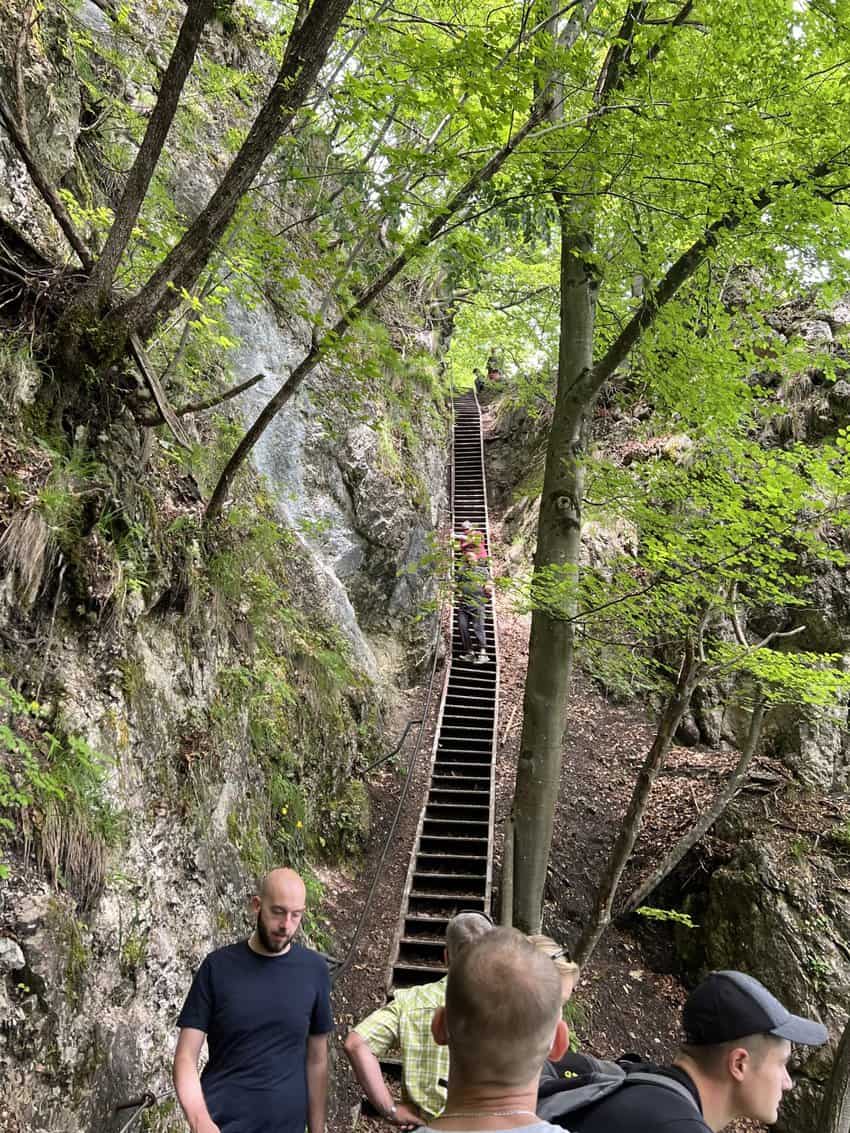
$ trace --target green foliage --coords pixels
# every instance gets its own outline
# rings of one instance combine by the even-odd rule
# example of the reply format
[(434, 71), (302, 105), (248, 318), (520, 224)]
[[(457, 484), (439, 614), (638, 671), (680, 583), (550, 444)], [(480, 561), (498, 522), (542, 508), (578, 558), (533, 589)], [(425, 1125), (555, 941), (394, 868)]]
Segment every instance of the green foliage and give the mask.
[(637, 914), (653, 921), (671, 923), (681, 927), (692, 929), (699, 927), (693, 920), (689, 914), (678, 910), (665, 909), (648, 906), (642, 906), (635, 910)]
[[(41, 705), (24, 697), (0, 678), (0, 836), (7, 842), (15, 834), (36, 832), (42, 865), (48, 866), (55, 880), (73, 891), (84, 908), (98, 896), (104, 880), (106, 854), (123, 836), (123, 818), (106, 799), (104, 788), (108, 763), (79, 736), (47, 731)], [(9, 876), (9, 865), (0, 864), (0, 876)]]

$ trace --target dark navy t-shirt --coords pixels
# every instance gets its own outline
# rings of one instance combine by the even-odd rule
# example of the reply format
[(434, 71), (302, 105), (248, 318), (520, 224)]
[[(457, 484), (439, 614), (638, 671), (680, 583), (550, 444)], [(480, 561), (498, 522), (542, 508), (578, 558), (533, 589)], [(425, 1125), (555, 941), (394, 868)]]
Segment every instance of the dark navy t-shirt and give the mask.
[(204, 960), (195, 977), (178, 1020), (178, 1025), (206, 1032), (209, 1058), (201, 1077), (204, 1097), (211, 1116), (224, 1133), (303, 1133), (307, 1115), (306, 1048), (308, 1035), (329, 1033), (333, 1026), (329, 997), (330, 985), (327, 962), (315, 952), (294, 942), (285, 954), (270, 957), (257, 954), (244, 941), (213, 951)]

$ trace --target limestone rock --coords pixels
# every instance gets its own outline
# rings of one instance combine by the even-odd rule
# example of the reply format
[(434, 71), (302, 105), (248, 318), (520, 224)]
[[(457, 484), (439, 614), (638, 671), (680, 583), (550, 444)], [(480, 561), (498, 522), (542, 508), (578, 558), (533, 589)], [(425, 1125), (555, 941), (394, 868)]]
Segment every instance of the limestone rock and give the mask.
[(19, 945), (13, 940), (4, 937), (0, 939), (0, 975), (10, 972), (22, 969), (25, 965), (26, 961), (23, 953)]
[(801, 1048), (802, 1064), (795, 1089), (785, 1098), (776, 1130), (815, 1133), (821, 1087), (846, 1018), (846, 990), (850, 983), (850, 960), (845, 943), (850, 933), (850, 898), (830, 859), (798, 851), (783, 838), (764, 833), (742, 843), (731, 863), (711, 875), (706, 906), (698, 911), (703, 970), (730, 968), (744, 970), (761, 980), (790, 1010), (821, 1020), (831, 1029), (832, 1041), (821, 1049)]
[(794, 329), (804, 340), (809, 346), (820, 347), (829, 344), (833, 341), (832, 327), (826, 320), (810, 319), (801, 321), (795, 325)]

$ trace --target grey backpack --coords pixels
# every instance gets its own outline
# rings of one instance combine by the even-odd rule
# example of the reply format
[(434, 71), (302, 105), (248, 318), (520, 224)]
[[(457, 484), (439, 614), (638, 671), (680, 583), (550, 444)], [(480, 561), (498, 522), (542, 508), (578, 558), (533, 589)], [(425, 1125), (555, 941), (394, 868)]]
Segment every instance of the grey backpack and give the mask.
[(613, 1061), (596, 1059), (582, 1054), (583, 1071), (568, 1078), (562, 1077), (553, 1063), (546, 1061), (541, 1074), (536, 1111), (539, 1117), (554, 1124), (569, 1125), (564, 1119), (581, 1111), (626, 1086), (634, 1084), (649, 1084), (669, 1090), (688, 1100), (698, 1114), (699, 1108), (692, 1094), (685, 1085), (664, 1074), (642, 1069), (639, 1064), (625, 1060)]

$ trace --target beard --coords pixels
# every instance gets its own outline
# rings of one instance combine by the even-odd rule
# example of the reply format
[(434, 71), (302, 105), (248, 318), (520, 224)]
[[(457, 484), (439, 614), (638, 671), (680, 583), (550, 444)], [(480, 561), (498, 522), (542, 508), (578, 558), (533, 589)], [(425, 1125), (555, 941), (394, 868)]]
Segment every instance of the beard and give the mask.
[(270, 934), (262, 916), (262, 911), (257, 913), (256, 928), (257, 936), (263, 948), (270, 953), (282, 953), (288, 948), (291, 942), (293, 934), (280, 938), (274, 937)]

